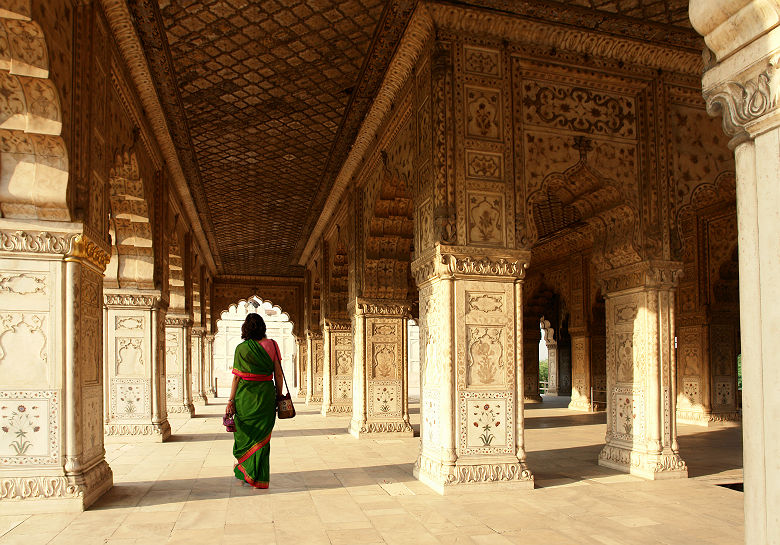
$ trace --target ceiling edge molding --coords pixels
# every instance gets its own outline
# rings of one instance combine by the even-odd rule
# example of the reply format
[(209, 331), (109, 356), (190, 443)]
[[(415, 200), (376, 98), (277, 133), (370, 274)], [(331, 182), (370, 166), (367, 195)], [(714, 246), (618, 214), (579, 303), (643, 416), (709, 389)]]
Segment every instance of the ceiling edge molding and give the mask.
[(375, 99), (361, 126), (350, 152), (334, 182), (320, 216), (311, 233), (298, 261), (300, 265), (306, 265), (330, 218), (341, 204), (341, 200), (366, 153), (374, 142), (374, 138), (410, 76), (419, 57), (435, 31), (433, 21), (426, 6), (418, 5), (391, 61)]
[(180, 199), (201, 251), (201, 255), (206, 257), (206, 262), (213, 276), (217, 274), (217, 263), (210, 243), (204, 230), (184, 173), (161, 105), (153, 81), (143, 48), (132, 21), (132, 17), (124, 0), (101, 0), (102, 7), (123, 60), (135, 87), (166, 163), (170, 170)]

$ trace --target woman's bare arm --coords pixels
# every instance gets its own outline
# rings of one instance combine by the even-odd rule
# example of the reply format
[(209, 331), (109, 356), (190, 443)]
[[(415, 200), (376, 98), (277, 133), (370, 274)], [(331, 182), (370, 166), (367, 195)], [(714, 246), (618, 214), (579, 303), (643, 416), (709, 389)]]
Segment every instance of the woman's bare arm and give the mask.
[(231, 388), (231, 392), (227, 404), (226, 411), (230, 414), (235, 414), (235, 408), (234, 401), (238, 385), (240, 378), (234, 374)]
[(277, 393), (277, 397), (280, 397), (283, 393), (282, 385), (284, 380), (283, 373), (281, 365), (281, 356), (279, 352), (278, 345), (275, 341), (272, 341), (276, 352), (274, 360), (274, 368), (275, 382)]

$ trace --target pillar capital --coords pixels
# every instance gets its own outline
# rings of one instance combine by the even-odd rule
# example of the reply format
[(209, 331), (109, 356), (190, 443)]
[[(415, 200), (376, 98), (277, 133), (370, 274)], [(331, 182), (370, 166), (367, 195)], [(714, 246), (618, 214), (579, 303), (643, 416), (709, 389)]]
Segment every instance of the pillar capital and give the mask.
[(159, 309), (164, 308), (164, 302), (161, 292), (157, 290), (117, 289), (104, 288), (103, 295), (103, 300), (105, 308), (126, 308)]
[(480, 248), (465, 246), (450, 246), (438, 244), (430, 250), (419, 257), (411, 264), (412, 272), (419, 286), (436, 278), (454, 277), (463, 278), (472, 277), (483, 278), (524, 279), (526, 270), (530, 262), (531, 252), (523, 250), (517, 250), (486, 248)]
[(644, 261), (633, 264), (609, 270), (601, 273), (600, 280), (602, 289), (606, 297), (617, 292), (622, 292), (627, 290), (652, 288), (659, 289), (672, 289), (676, 287), (682, 274), (683, 267), (682, 263), (674, 261)]
[(361, 316), (382, 316), (409, 317), (411, 314), (411, 302), (403, 300), (395, 300), (373, 299), (358, 298), (348, 304), (350, 310), (353, 314)]

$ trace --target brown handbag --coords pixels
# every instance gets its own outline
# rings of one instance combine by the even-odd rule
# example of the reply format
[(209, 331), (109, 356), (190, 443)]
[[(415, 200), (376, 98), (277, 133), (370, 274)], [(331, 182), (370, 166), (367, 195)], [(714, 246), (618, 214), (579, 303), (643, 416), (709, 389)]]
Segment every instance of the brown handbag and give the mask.
[(288, 392), (277, 399), (277, 410), (279, 419), (286, 419), (293, 418), (296, 414), (291, 397), (291, 395), (289, 390), (281, 363), (281, 357), (278, 350), (278, 345), (274, 343), (277, 352), (277, 356), (282, 373), (285, 386)]

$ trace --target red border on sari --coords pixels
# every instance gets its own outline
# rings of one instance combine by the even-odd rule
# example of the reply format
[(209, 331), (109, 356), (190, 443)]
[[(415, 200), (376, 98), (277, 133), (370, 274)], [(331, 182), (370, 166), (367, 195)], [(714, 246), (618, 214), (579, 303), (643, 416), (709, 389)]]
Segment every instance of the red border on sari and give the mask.
[(235, 375), (244, 380), (251, 381), (273, 381), (273, 375), (264, 375), (245, 372), (234, 369), (231, 372)]
[(270, 486), (268, 482), (256, 481), (250, 477), (241, 464), (251, 457), (251, 456), (264, 447), (270, 442), (271, 435), (270, 433), (267, 437), (254, 445), (238, 459), (236, 467), (239, 469), (244, 476), (244, 480), (253, 487), (262, 489), (266, 489)]

